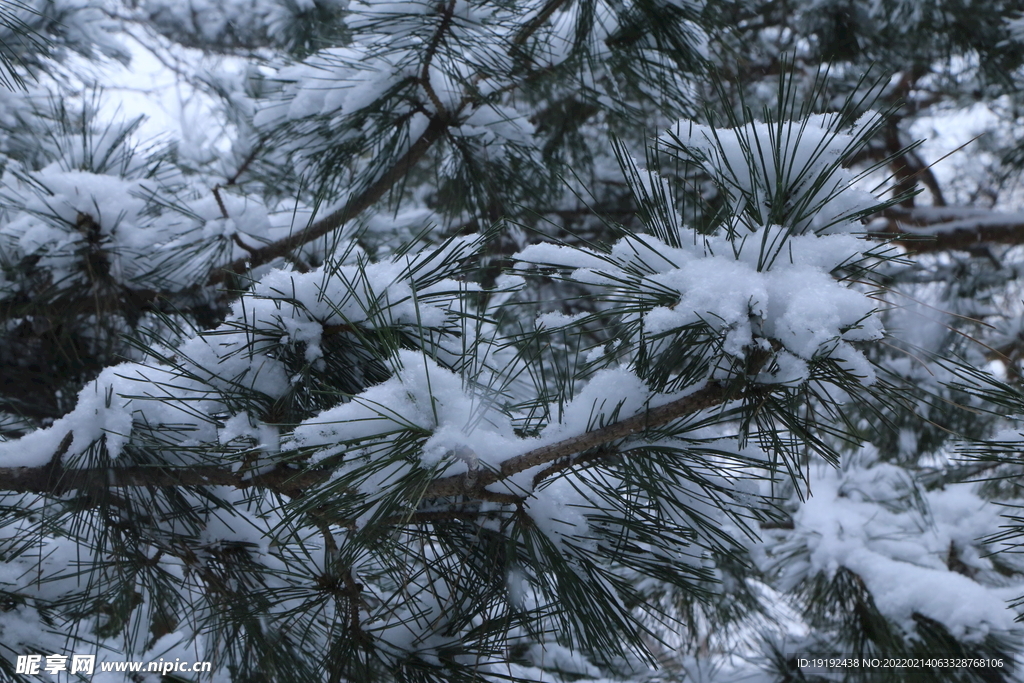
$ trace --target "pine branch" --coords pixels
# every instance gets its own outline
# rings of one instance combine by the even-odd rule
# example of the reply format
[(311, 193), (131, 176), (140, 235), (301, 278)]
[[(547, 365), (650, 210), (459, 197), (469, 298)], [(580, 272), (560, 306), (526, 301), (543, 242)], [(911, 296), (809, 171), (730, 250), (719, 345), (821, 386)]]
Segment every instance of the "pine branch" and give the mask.
[[(291, 497), (299, 496), (303, 490), (327, 480), (331, 473), (320, 470), (303, 471), (281, 468), (257, 475), (213, 467), (169, 468), (151, 466), (79, 469), (69, 469), (53, 465), (61, 459), (56, 456), (49, 465), (36, 468), (0, 468), (1, 490), (17, 493), (34, 493), (57, 496), (73, 490), (95, 490), (109, 488), (145, 487), (159, 488), (183, 486), (227, 486), (238, 488), (260, 487)], [(70, 445), (71, 439), (67, 437), (66, 442)]]
[(437, 480), (425, 489), (422, 497), (427, 498), (467, 495), (472, 496), (487, 486), (507, 479), (526, 470), (551, 463), (556, 463), (536, 476), (534, 480), (538, 482), (566, 466), (556, 462), (563, 458), (654, 428), (703, 410), (717, 406), (737, 396), (726, 385), (719, 383), (710, 384), (688, 396), (598, 429), (532, 450), (504, 461), (498, 470), (456, 475)]
[[(229, 486), (237, 488), (261, 487), (291, 497), (299, 496), (306, 489), (329, 480), (331, 472), (326, 470), (301, 470), (280, 468), (257, 475), (212, 467), (199, 467), (175, 469), (149, 466), (95, 469), (67, 469), (59, 466), (60, 457), (70, 443), (70, 436), (64, 439), (65, 446), (48, 465), (36, 468), (0, 468), (0, 489), (11, 492), (59, 495), (69, 491), (124, 487)], [(481, 500), (495, 500), (498, 495), (504, 503), (507, 495), (486, 491), (486, 487), (531, 468), (550, 465), (535, 476), (534, 481), (539, 482), (570, 466), (596, 462), (598, 458), (573, 461), (571, 456), (630, 436), (738, 398), (742, 394), (722, 383), (714, 383), (680, 399), (600, 428), (527, 452), (504, 461), (499, 469), (494, 471), (478, 470), (435, 480), (424, 489), (422, 499), (467, 496)]]
[(425, 131), (395, 163), (387, 172), (350, 200), (341, 208), (303, 230), (271, 244), (252, 250), (250, 254), (213, 271), (206, 282), (211, 285), (221, 283), (230, 274), (240, 275), (247, 270), (264, 265), (280, 257), (284, 257), (293, 250), (330, 233), (356, 217), (381, 199), (427, 152), (434, 143), (444, 135), (450, 122), (442, 117), (432, 117)]
[[(589, 432), (529, 451), (505, 461), (497, 471), (472, 470), (463, 474), (437, 479), (423, 490), (420, 500), (461, 496), (507, 504), (519, 504), (525, 496), (488, 491), (484, 488), (531, 468), (549, 464), (533, 478), (535, 484), (569, 467), (590, 465), (600, 461), (601, 457), (571, 458), (576, 454), (602, 446), (599, 452), (602, 457), (614, 452), (613, 442), (738, 398), (740, 394), (723, 383), (714, 383), (680, 399)], [(70, 434), (62, 442), (62, 449), (47, 466), (36, 468), (0, 468), (0, 488), (10, 492), (61, 495), (69, 491), (127, 487), (228, 486), (239, 488), (259, 487), (292, 498), (301, 497), (305, 490), (330, 480), (331, 472), (327, 470), (301, 470), (281, 468), (255, 475), (212, 467), (201, 467), (174, 469), (151, 467), (131, 467), (75, 470), (62, 468), (59, 462), (71, 441)], [(391, 517), (386, 523), (398, 525), (430, 521), (436, 511)], [(452, 513), (444, 512), (441, 517), (448, 519)]]
[(1024, 243), (1024, 213), (1002, 213), (965, 207), (920, 207), (912, 209), (890, 207), (881, 213), (890, 222), (885, 229), (871, 232), (869, 236), (879, 239), (892, 239), (896, 237), (907, 249), (917, 253), (932, 253), (940, 251), (957, 250), (969, 251), (986, 243), (1015, 244)]
[[(436, 108), (435, 114), (431, 116), (427, 128), (402, 156), (379, 178), (347, 201), (343, 207), (302, 230), (274, 243), (253, 250), (247, 255), (211, 272), (207, 280), (210, 285), (219, 284), (225, 280), (229, 273), (240, 275), (250, 269), (264, 265), (278, 258), (287, 257), (294, 249), (320, 238), (341, 227), (376, 203), (423, 158), (436, 141), (440, 139), (455, 120), (442, 106), (429, 81), (429, 70), (431, 62), (446, 33), (450, 28), (455, 4), (453, 0), (443, 5), (441, 20), (427, 47), (420, 78), (421, 84)], [(251, 159), (247, 159), (232, 181), (251, 163)]]
[[(374, 205), (420, 161), (435, 143), (443, 137), (450, 126), (457, 123), (459, 113), (475, 99), (468, 92), (464, 95), (456, 112), (447, 112), (440, 102), (429, 81), (429, 65), (452, 21), (454, 1), (443, 6), (441, 21), (428, 46), (419, 80), (436, 110), (424, 132), (392, 166), (374, 182), (346, 202), (344, 206), (322, 219), (311, 224), (301, 231), (278, 241), (253, 250), (245, 256), (212, 271), (206, 280), (209, 285), (221, 284), (230, 274), (239, 275), (279, 258), (286, 258), (293, 250), (333, 232)], [(547, 22), (556, 10), (564, 4), (566, 0), (551, 0), (513, 37), (511, 51), (519, 51), (524, 43)], [(531, 73), (512, 85), (513, 89), (529, 82), (533, 74)], [(251, 163), (252, 159), (246, 159), (243, 166), (229, 184)], [(476, 82), (484, 74), (479, 74), (471, 81)]]

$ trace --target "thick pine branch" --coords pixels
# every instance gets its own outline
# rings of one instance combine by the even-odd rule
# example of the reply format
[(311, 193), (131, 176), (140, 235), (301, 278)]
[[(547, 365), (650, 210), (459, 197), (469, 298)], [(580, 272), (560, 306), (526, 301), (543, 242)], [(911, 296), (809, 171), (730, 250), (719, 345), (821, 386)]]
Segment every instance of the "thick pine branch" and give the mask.
[[(227, 486), (239, 488), (258, 487), (291, 497), (299, 496), (304, 490), (329, 480), (331, 471), (317, 469), (301, 470), (279, 468), (259, 475), (214, 467), (164, 468), (151, 466), (96, 469), (65, 469), (58, 464), (67, 446), (63, 445), (48, 465), (35, 468), (0, 468), (0, 489), (16, 493), (32, 493), (60, 495), (68, 491), (124, 487)], [(532, 468), (549, 465), (535, 475), (534, 481), (538, 482), (573, 464), (585, 465), (595, 459), (572, 461), (573, 455), (611, 443), (738, 398), (739, 394), (723, 383), (712, 383), (685, 397), (597, 429), (527, 452), (504, 461), (498, 470), (471, 469), (467, 473), (436, 479), (423, 490), (423, 499), (466, 495), (478, 499), (492, 499), (495, 495), (484, 488)], [(65, 438), (64, 444), (70, 444), (70, 438)]]
[(870, 236), (877, 239), (896, 239), (909, 250), (916, 253), (930, 253), (953, 250), (969, 251), (986, 244), (1024, 244), (1024, 213), (1006, 213), (962, 207), (921, 207), (910, 209), (898, 207), (890, 207), (881, 214), (890, 222), (884, 230), (873, 231)]
[(0, 489), (16, 493), (35, 493), (49, 495), (59, 495), (72, 490), (84, 491), (111, 488), (144, 487), (160, 488), (182, 486), (229, 486), (237, 488), (261, 487), (288, 496), (297, 496), (305, 489), (327, 480), (330, 473), (322, 471), (303, 471), (282, 468), (256, 475), (208, 466), (188, 468), (167, 468), (152, 466), (82, 469), (57, 468), (48, 466), (35, 468), (0, 468)]

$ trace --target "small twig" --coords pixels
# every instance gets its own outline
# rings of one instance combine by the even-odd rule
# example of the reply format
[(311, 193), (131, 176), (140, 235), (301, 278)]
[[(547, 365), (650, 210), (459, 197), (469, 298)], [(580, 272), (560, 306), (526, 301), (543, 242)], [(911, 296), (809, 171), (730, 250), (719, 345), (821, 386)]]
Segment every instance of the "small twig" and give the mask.
[(230, 218), (225, 205), (219, 191), (220, 189), (220, 185), (215, 185), (212, 190), (212, 192), (215, 198), (223, 218), (226, 219)]
[(363, 585), (357, 582), (354, 577), (350, 569), (345, 572), (344, 579), (347, 590), (349, 594), (349, 615), (350, 627), (354, 633), (362, 633), (359, 604), (361, 594), (363, 589)]
[(444, 7), (440, 24), (426, 50), (420, 76), (420, 83), (434, 107), (436, 115), (447, 118), (448, 114), (433, 88), (430, 79), (430, 66), (435, 55), (451, 22), (454, 11), (456, 0), (450, 0)]
[(262, 137), (258, 142), (251, 152), (247, 155), (243, 162), (232, 176), (226, 180), (225, 186), (236, 185), (239, 177), (246, 171), (256, 158), (265, 145), (266, 137)]
[[(988, 212), (988, 216), (971, 215), (965, 218), (955, 218), (952, 211), (948, 214), (934, 212), (931, 217), (920, 209), (910, 210), (903, 208), (891, 207), (880, 212), (890, 223), (885, 229), (869, 233), (868, 237), (873, 239), (896, 240), (905, 248), (914, 253), (930, 253), (953, 250), (970, 251), (985, 243), (1014, 244), (1024, 244), (1024, 222), (1019, 215)], [(928, 228), (928, 233), (907, 232), (900, 227), (901, 223), (909, 227)], [(978, 220), (977, 224), (968, 227), (963, 224), (971, 219)]]
[(513, 45), (518, 47), (523, 45), (535, 32), (541, 28), (554, 13), (558, 9), (565, 4), (567, 0), (549, 0), (541, 9), (515, 36), (512, 41)]
[(251, 254), (255, 254), (255, 249), (244, 243), (241, 239), (238, 233), (232, 233), (231, 237), (232, 237), (233, 242), (247, 252)]
[(48, 487), (59, 488), (62, 484), (64, 470), (63, 467), (63, 458), (69, 449), (73, 441), (73, 432), (68, 432), (62, 440), (57, 450), (53, 455), (48, 463), (43, 469), (43, 476)]

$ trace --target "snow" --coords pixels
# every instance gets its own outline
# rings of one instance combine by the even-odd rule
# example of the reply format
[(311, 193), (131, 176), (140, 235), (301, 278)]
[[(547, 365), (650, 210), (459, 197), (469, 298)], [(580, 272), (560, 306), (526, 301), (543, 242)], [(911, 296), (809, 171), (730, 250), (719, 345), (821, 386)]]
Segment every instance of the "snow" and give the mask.
[[(37, 467), (48, 463), (58, 451), (58, 446), (67, 434), (73, 434), (73, 439), (64, 459), (64, 463), (72, 463), (93, 444), (103, 438), (108, 457), (116, 460), (133, 432), (133, 415), (139, 404), (128, 397), (151, 395), (154, 382), (171, 383), (176, 379), (166, 371), (129, 363), (105, 369), (99, 377), (81, 390), (74, 410), (56, 421), (48, 428), (37, 430), (21, 438), (0, 443), (0, 467)], [(150, 401), (146, 403), (149, 418), (153, 423), (167, 422), (172, 423), (187, 419), (190, 411), (172, 401)]]
[[(130, 289), (174, 292), (190, 287), (222, 261), (243, 258), (250, 248), (284, 237), (292, 231), (292, 219), (301, 220), (303, 212), (290, 213), (286, 224), (255, 196), (243, 196), (234, 190), (203, 188), (199, 196), (181, 196), (178, 177), (157, 173), (130, 150), (131, 139), (119, 135), (130, 130), (130, 123), (112, 124), (94, 137), (89, 148), (33, 171), (14, 161), (4, 167), (2, 199), (7, 203), (8, 219), (0, 229), (0, 243), (12, 260), (35, 258), (37, 267), (51, 272), (53, 279), (71, 286), (93, 287), (101, 275), (94, 272), (96, 262), (102, 262), (113, 281)], [(169, 258), (184, 249), (196, 255), (185, 261)], [(0, 297), (14, 293), (0, 290)]]
[[(240, 437), (251, 438), (268, 454), (281, 450), (279, 427), (260, 422), (251, 415), (227, 412), (239, 388), (276, 400), (289, 392), (290, 372), (277, 356), (277, 348), (302, 345), (307, 362), (321, 359), (320, 341), (325, 329), (334, 326), (360, 326), (372, 320), (377, 324), (420, 331), (456, 329), (451, 306), (472, 287), (443, 277), (444, 259), (479, 247), (479, 237), (455, 239), (437, 249), (382, 262), (359, 265), (332, 265), (307, 273), (272, 271), (254, 285), (250, 293), (232, 305), (232, 316), (217, 329), (187, 339), (176, 349), (166, 349), (166, 356), (176, 358), (181, 370), (155, 360), (148, 363), (126, 363), (108, 368), (81, 390), (73, 412), (22, 438), (0, 443), (0, 467), (32, 467), (48, 463), (67, 433), (74, 436), (64, 461), (69, 464), (102, 438), (108, 458), (118, 458), (138, 424), (190, 426), (192, 441), (224, 444)], [(452, 375), (421, 355), (401, 351), (396, 362), (434, 373), (421, 388), (441, 389)], [(402, 391), (382, 398), (382, 405), (401, 405)], [(454, 414), (465, 420), (467, 404), (453, 403)], [(430, 406), (429, 393), (421, 395), (423, 406)], [(387, 393), (389, 386), (381, 385), (370, 390)], [(339, 409), (353, 411), (358, 404), (352, 403)], [(218, 429), (218, 414), (225, 420)], [(451, 380), (453, 402), (457, 394)]]
[[(875, 125), (878, 117), (868, 114), (845, 133), (835, 132), (835, 117), (823, 115), (777, 125), (754, 123), (732, 130), (715, 129), (682, 121), (660, 138), (669, 150), (703, 165), (734, 204), (737, 221), (713, 236), (694, 236), (673, 211), (667, 213), (665, 229), (677, 232), (680, 247), (672, 247), (653, 236), (629, 236), (614, 244), (609, 254), (548, 244), (531, 245), (517, 255), (517, 269), (546, 268), (570, 269), (573, 281), (594, 286), (596, 297), (631, 296), (653, 301), (675, 300), (669, 305), (647, 305), (640, 315), (646, 334), (657, 337), (695, 325), (705, 325), (721, 336), (723, 353), (739, 358), (763, 339), (777, 340), (790, 355), (802, 361), (831, 357), (868, 385), (874, 381), (874, 372), (861, 352), (847, 342), (878, 340), (885, 334), (873, 299), (832, 275), (841, 266), (864, 259), (871, 246), (849, 233), (863, 231), (856, 217), (878, 203), (872, 196), (853, 187), (854, 176), (839, 163), (856, 145), (856, 132)], [(791, 383), (807, 377), (809, 366), (787, 359), (779, 377), (765, 377), (763, 381)], [(634, 176), (649, 195), (658, 196), (655, 186), (665, 181), (641, 168)], [(784, 214), (761, 211), (781, 196), (795, 209)], [(774, 216), (793, 220), (784, 225), (764, 221)]]
[[(769, 216), (792, 212), (793, 223), (786, 226), (797, 234), (808, 232), (841, 232), (859, 228), (859, 224), (850, 221), (858, 212), (877, 204), (876, 199), (868, 192), (854, 188), (854, 174), (839, 164), (855, 150), (858, 135), (878, 124), (879, 115), (867, 112), (847, 131), (840, 133), (837, 129), (838, 114), (815, 115), (798, 122), (754, 123), (733, 129), (713, 128), (688, 121), (680, 122), (661, 137), (668, 149), (685, 156), (704, 168), (731, 201), (735, 216), (748, 215), (762, 227)], [(774, 206), (779, 199), (786, 203), (782, 206)]]
[(1007, 632), (1015, 629), (1014, 612), (1007, 608), (1019, 589), (988, 585), (948, 567), (950, 548), (957, 550), (959, 559), (981, 571), (992, 567), (976, 550), (980, 538), (998, 527), (998, 510), (977, 495), (970, 484), (957, 484), (938, 491), (918, 491), (909, 474), (895, 465), (874, 461), (871, 453), (854, 458), (839, 471), (824, 464), (812, 467), (811, 496), (794, 514), (794, 530), (783, 535), (786, 540), (764, 546), (762, 565), (779, 574), (782, 587), (791, 587), (819, 573), (831, 578), (842, 567), (862, 578), (878, 609), (913, 638), (915, 613), (940, 622), (958, 639), (974, 643), (993, 632)]
[(601, 670), (590, 662), (582, 655), (556, 643), (535, 643), (530, 646), (525, 654), (526, 658), (542, 669), (552, 669), (564, 673), (593, 678), (601, 677)]
[[(976, 204), (975, 192), (983, 186), (984, 181), (1000, 152), (995, 150), (1013, 144), (1001, 138), (1005, 134), (1000, 130), (1001, 108), (1008, 103), (1002, 97), (990, 102), (978, 102), (962, 107), (933, 110), (926, 115), (917, 117), (907, 132), (911, 140), (921, 140), (921, 145), (916, 151), (929, 166), (943, 191), (945, 202), (965, 207), (947, 207), (954, 211)], [(927, 192), (918, 201), (914, 211), (940, 209), (941, 207), (923, 206), (931, 197)], [(975, 138), (986, 136), (992, 141), (989, 145)], [(1015, 205), (1011, 200), (1002, 204), (1009, 209)], [(924, 90), (918, 96), (928, 97)]]
[[(472, 398), (464, 391), (461, 378), (418, 352), (402, 350), (397, 353), (395, 364), (399, 369), (391, 379), (367, 389), (347, 403), (323, 412), (299, 425), (294, 432), (295, 447), (331, 445), (344, 441), (360, 442), (375, 439), (384, 439), (398, 430), (412, 428), (427, 432), (437, 429), (443, 433), (443, 428), (453, 423), (460, 425), (470, 420), (474, 412)], [(439, 443), (427, 444), (424, 448), (426, 466), (431, 466), (440, 460), (446, 451)]]
[[(22, 203), (12, 198), (10, 203), (21, 203), (21, 212), (0, 229), (0, 239), (5, 238), (24, 254), (41, 254), (40, 267), (52, 270), (58, 279), (74, 278), (82, 243), (89, 239), (103, 240), (112, 252), (137, 250), (153, 241), (154, 235), (145, 235), (146, 222), (142, 215), (147, 205), (141, 197), (145, 192), (145, 186), (140, 182), (76, 170), (62, 170), (55, 163), (32, 174), (32, 180), (45, 190)], [(7, 191), (22, 195), (29, 190), (17, 175), (20, 170), (9, 165), (0, 181)], [(115, 277), (130, 279), (134, 269), (116, 257), (111, 264)], [(100, 234), (90, 237), (79, 216), (90, 216), (100, 226)], [(122, 274), (122, 265), (127, 267), (129, 273)]]
[(486, 144), (503, 141), (523, 146), (531, 146), (535, 144), (533, 137), (535, 130), (533, 125), (524, 114), (511, 107), (492, 105), (476, 108), (463, 120), (458, 129), (458, 133), (467, 137), (477, 137), (482, 144)]
[[(849, 363), (868, 384), (874, 376), (859, 351), (842, 341), (863, 341), (881, 338), (883, 331), (874, 300), (836, 280), (828, 271), (855, 255), (845, 251), (860, 244), (848, 236), (831, 235), (823, 236), (807, 235), (791, 238), (796, 258), (790, 263), (759, 271), (753, 252), (742, 251), (737, 257), (724, 237), (712, 237), (693, 247), (672, 248), (653, 237), (625, 238), (614, 246), (610, 256), (548, 244), (531, 245), (517, 255), (519, 269), (553, 266), (574, 269), (573, 280), (605, 287), (633, 279), (638, 290), (652, 297), (669, 294), (677, 300), (668, 306), (653, 306), (641, 316), (648, 334), (658, 335), (701, 323), (724, 335), (723, 352), (739, 357), (761, 336), (779, 341), (793, 355), (804, 360), (829, 356)], [(798, 366), (791, 363), (786, 368), (792, 382)], [(658, 271), (647, 275), (632, 275), (646, 268)]]
[(337, 11), (346, 8), (347, 0), (143, 0), (133, 7), (160, 31), (188, 45), (198, 45), (221, 50), (236, 47), (257, 47), (267, 42), (280, 47), (289, 46), (296, 22), (319, 5), (323, 8)]

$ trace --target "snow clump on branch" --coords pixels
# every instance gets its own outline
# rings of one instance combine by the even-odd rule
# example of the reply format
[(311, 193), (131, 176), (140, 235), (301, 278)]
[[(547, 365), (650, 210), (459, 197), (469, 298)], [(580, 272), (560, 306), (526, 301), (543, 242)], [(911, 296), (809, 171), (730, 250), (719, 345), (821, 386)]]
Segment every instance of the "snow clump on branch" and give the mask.
[[(728, 220), (713, 234), (700, 234), (685, 227), (672, 207), (659, 206), (662, 223), (653, 227), (654, 235), (627, 235), (606, 252), (549, 244), (532, 245), (518, 254), (519, 268), (552, 267), (568, 272), (569, 279), (604, 290), (595, 295), (616, 302), (632, 297), (639, 305), (628, 315), (657, 348), (671, 345), (674, 336), (702, 326), (718, 337), (721, 354), (742, 359), (750, 349), (779, 347), (774, 361), (758, 377), (759, 382), (800, 384), (811, 375), (808, 363), (830, 359), (867, 385), (874, 381), (874, 369), (852, 342), (878, 340), (885, 334), (875, 300), (843, 279), (842, 271), (872, 259), (872, 246), (853, 233), (864, 230), (859, 219), (878, 209), (879, 199), (852, 186), (856, 178), (840, 164), (857, 146), (860, 134), (878, 122), (875, 116), (862, 118), (851, 135), (836, 133), (837, 115), (780, 124), (751, 123), (735, 129), (717, 129), (683, 122), (661, 138), (665, 154), (689, 160), (710, 176), (732, 205)], [(672, 195), (667, 181), (654, 171), (638, 169), (632, 160), (625, 160), (641, 204)]]

